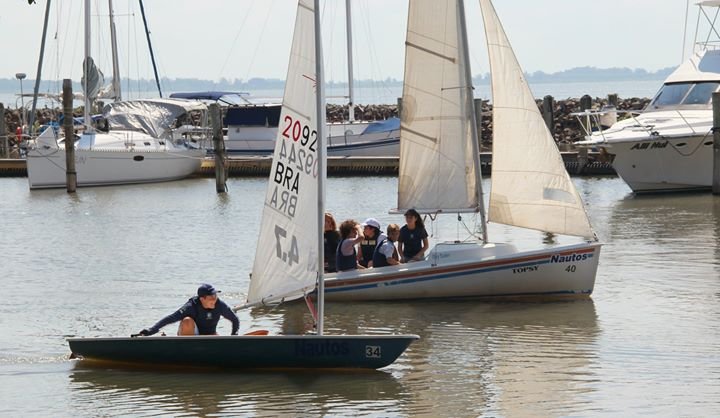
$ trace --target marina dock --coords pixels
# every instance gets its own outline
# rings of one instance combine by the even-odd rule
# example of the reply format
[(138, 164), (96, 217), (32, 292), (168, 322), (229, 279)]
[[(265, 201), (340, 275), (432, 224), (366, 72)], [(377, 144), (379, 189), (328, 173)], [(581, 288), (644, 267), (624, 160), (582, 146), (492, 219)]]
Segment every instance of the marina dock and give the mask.
[[(365, 176), (384, 175), (388, 176), (397, 175), (398, 171), (399, 161), (397, 157), (328, 157), (328, 176)], [(600, 161), (598, 153), (589, 153), (587, 163), (582, 164), (577, 152), (572, 151), (562, 153), (566, 168), (571, 175), (614, 175), (614, 171), (609, 163)], [(272, 157), (229, 157), (227, 161), (228, 175), (234, 177), (242, 177), (265, 176), (270, 172)], [(0, 177), (27, 177), (26, 159), (0, 159)], [(214, 177), (215, 164), (213, 158), (205, 158), (197, 175), (203, 177)], [(489, 175), (492, 164), (492, 154), (484, 151), (481, 155), (481, 166), (483, 175)]]

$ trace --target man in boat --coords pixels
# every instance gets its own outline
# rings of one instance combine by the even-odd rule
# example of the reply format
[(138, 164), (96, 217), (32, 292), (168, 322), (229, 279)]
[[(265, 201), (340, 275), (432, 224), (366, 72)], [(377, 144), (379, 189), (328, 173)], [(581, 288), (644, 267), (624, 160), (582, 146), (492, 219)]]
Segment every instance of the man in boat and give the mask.
[(390, 224), (387, 228), (387, 236), (378, 243), (373, 255), (373, 267), (377, 268), (392, 265), (400, 264), (399, 254), (395, 245), (400, 235), (400, 227), (396, 224)]
[(373, 255), (380, 242), (384, 241), (387, 237), (381, 232), (381, 224), (374, 218), (368, 218), (362, 224), (364, 238), (360, 243), (360, 250), (358, 253), (358, 263), (365, 268), (373, 267)]
[(217, 335), (216, 328), (220, 318), (223, 317), (232, 322), (232, 335), (237, 335), (239, 328), (239, 319), (227, 304), (220, 300), (216, 294), (221, 292), (217, 290), (210, 284), (202, 284), (197, 291), (197, 296), (191, 298), (181, 307), (175, 312), (162, 319), (151, 327), (142, 330), (133, 336), (149, 336), (155, 334), (163, 327), (171, 323), (180, 322), (177, 335)]

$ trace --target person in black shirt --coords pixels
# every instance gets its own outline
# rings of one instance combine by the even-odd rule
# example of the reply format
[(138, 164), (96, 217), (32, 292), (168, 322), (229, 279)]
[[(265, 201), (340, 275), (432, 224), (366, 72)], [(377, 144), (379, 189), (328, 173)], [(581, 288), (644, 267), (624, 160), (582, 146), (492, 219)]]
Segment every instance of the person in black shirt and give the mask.
[(418, 212), (414, 209), (410, 209), (405, 212), (406, 225), (401, 228), (398, 247), (401, 257), (403, 263), (422, 260), (429, 246), (428, 236), (422, 220)]
[(340, 235), (338, 231), (336, 222), (332, 214), (326, 211), (324, 219), (324, 260), (325, 272), (337, 272), (336, 263), (336, 252), (340, 239)]
[(181, 307), (175, 312), (162, 319), (151, 327), (142, 330), (133, 336), (149, 336), (155, 334), (163, 327), (169, 324), (181, 321), (178, 330), (178, 335), (217, 335), (216, 328), (221, 316), (232, 322), (232, 335), (237, 335), (239, 328), (239, 319), (226, 303), (220, 300), (217, 295), (218, 291), (211, 284), (203, 284), (198, 288), (197, 296), (191, 298)]

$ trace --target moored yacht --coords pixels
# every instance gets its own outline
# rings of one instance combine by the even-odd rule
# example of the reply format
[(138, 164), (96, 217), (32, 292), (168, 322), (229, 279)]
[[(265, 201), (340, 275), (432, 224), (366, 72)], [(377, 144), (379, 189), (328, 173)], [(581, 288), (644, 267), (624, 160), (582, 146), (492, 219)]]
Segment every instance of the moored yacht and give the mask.
[[(713, 136), (712, 93), (718, 91), (720, 84), (720, 39), (711, 41), (709, 37), (696, 44), (697, 51), (665, 80), (662, 87), (644, 110), (639, 113), (630, 112), (628, 117), (605, 129), (601, 127), (600, 119), (607, 111), (581, 114), (586, 120), (585, 126), (591, 126), (584, 141), (575, 143), (580, 146), (596, 148), (609, 159), (618, 174), (635, 193), (645, 193), (685, 191), (709, 189), (712, 185), (713, 159)], [(698, 2), (701, 15), (707, 17), (706, 8), (720, 9), (720, 0)], [(717, 34), (708, 18), (710, 25), (709, 34)]]

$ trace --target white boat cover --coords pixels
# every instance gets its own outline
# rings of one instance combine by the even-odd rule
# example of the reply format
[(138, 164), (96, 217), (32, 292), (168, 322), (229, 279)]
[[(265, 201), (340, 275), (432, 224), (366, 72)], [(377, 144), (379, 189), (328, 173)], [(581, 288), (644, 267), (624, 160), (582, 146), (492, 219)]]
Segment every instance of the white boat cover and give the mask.
[(690, 82), (709, 81), (720, 81), (720, 50), (703, 50), (696, 52), (687, 60), (678, 67), (665, 81), (665, 83)]
[(467, 95), (472, 93), (472, 86), (467, 84), (465, 73), (468, 60), (463, 49), (457, 0), (414, 0), (409, 3), (401, 124), (400, 155), (398, 194), (398, 211), (413, 208), (422, 213), (476, 211), (479, 207), (479, 190), (477, 170), (473, 157), (472, 131), (473, 109), (468, 107)]
[(319, 243), (318, 236), (320, 229), (318, 212), (317, 125), (315, 73), (314, 8), (312, 0), (299, 0), (292, 46), (278, 131), (268, 187), (265, 199), (259, 238), (256, 250), (247, 302), (251, 304), (266, 303), (299, 296), (315, 288), (318, 271)]
[(581, 199), (566, 170), (554, 140), (547, 128), (513, 51), (490, 0), (479, 0), (484, 21), (491, 69), (493, 107), (493, 151), (490, 201), (488, 217), (490, 221), (549, 232), (586, 237), (594, 236)]
[(129, 130), (137, 130), (146, 133), (155, 138), (163, 138), (169, 135), (169, 131), (174, 125), (178, 117), (191, 111), (204, 111), (208, 108), (202, 102), (173, 99), (142, 99), (137, 100), (117, 102), (106, 105), (103, 110), (103, 116), (107, 119), (110, 129)]

